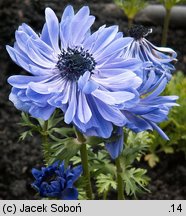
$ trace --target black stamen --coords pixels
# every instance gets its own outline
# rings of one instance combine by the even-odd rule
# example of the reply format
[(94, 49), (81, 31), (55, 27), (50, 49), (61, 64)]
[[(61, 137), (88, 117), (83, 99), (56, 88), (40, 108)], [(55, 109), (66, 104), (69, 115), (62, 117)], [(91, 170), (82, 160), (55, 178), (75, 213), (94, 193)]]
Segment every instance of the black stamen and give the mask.
[(61, 76), (70, 80), (75, 81), (73, 80), (78, 80), (80, 76), (84, 74), (87, 71), (91, 72), (94, 70), (96, 63), (94, 59), (91, 54), (90, 54), (82, 48), (76, 48), (74, 49), (68, 48), (67, 51), (63, 50), (62, 51), (60, 55), (58, 57), (59, 59), (56, 66), (60, 70), (61, 74)]
[(129, 35), (137, 40), (138, 40), (145, 37), (146, 36), (153, 31), (152, 30), (152, 29), (147, 28), (141, 25), (135, 25), (130, 29), (129, 30)]

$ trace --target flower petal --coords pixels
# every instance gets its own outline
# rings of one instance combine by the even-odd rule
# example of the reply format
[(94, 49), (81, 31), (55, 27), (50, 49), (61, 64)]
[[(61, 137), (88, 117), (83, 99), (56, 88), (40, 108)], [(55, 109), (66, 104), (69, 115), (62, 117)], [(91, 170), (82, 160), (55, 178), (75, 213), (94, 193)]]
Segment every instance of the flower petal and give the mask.
[(92, 116), (92, 113), (89, 106), (85, 95), (80, 91), (79, 94), (78, 102), (77, 113), (78, 117), (81, 122), (85, 124), (89, 121)]
[(48, 35), (50, 39), (51, 44), (56, 53), (60, 53), (59, 44), (59, 23), (57, 18), (55, 14), (52, 9), (48, 8), (46, 8), (45, 11), (46, 23), (47, 25)]
[(109, 141), (105, 143), (105, 147), (109, 153), (112, 159), (116, 159), (121, 153), (123, 149), (124, 143), (124, 134), (123, 129), (122, 127), (118, 127), (116, 131), (112, 136), (117, 140), (113, 141), (110, 141), (109, 143)]

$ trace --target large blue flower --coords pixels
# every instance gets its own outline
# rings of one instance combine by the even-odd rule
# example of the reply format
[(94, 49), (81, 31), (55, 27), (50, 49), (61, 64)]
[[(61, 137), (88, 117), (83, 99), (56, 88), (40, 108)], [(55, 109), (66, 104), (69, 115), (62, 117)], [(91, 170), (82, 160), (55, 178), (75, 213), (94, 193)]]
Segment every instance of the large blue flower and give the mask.
[[(123, 55), (124, 59), (133, 58), (137, 58), (143, 62), (140, 69), (140, 67), (133, 71), (142, 79), (142, 83), (138, 89), (139, 94), (140, 98), (136, 104), (134, 104), (130, 107), (124, 107), (122, 112), (126, 119), (127, 123), (125, 126), (130, 129), (137, 133), (138, 132), (149, 130), (156, 130), (163, 138), (167, 140), (169, 139), (165, 133), (161, 129), (157, 124), (167, 120), (169, 111), (173, 106), (177, 106), (176, 101), (179, 98), (176, 96), (161, 96), (161, 94), (165, 88), (167, 83), (171, 78), (171, 72), (175, 69), (171, 62), (176, 61), (176, 53), (172, 49), (168, 48), (162, 48), (156, 47), (147, 40), (144, 37), (148, 34), (150, 30), (145, 28), (142, 26), (134, 26), (130, 31), (131, 37), (128, 37), (128, 45), (124, 47), (124, 53)], [(122, 127), (118, 127), (116, 131), (112, 133), (114, 134), (116, 139), (114, 141), (106, 142), (106, 148), (110, 154), (113, 159), (117, 158), (123, 150), (123, 136), (124, 136)]]
[(74, 183), (79, 177), (82, 172), (82, 166), (78, 166), (74, 168), (73, 169), (69, 167), (65, 170), (63, 161), (61, 164), (59, 162), (55, 162), (55, 163), (47, 167), (42, 167), (42, 169), (38, 170), (34, 168), (32, 169), (32, 173), (35, 179), (34, 183), (32, 185), (39, 193), (41, 197), (47, 197), (56, 198), (64, 200), (76, 200), (78, 197), (78, 193), (77, 189), (73, 186)]
[(176, 61), (176, 54), (171, 48), (156, 47), (143, 37), (151, 31), (141, 26), (136, 26), (130, 30), (131, 38), (130, 36), (130, 41), (124, 51), (124, 58), (128, 58), (133, 57), (138, 59), (142, 61), (143, 65), (140, 70), (136, 71), (137, 74), (143, 81), (141, 85), (138, 89), (140, 95), (140, 99), (136, 105), (129, 109), (124, 109), (123, 113), (128, 120), (127, 128), (128, 127), (136, 132), (147, 130), (157, 130), (164, 139), (168, 139), (165, 133), (159, 128), (157, 124), (167, 120), (167, 116), (172, 106), (177, 106), (176, 102), (177, 96), (161, 96), (161, 94), (165, 88), (167, 83), (171, 78), (171, 72), (175, 69), (171, 62)]
[(141, 65), (141, 61), (132, 58), (122, 59), (123, 50), (128, 44), (131, 38), (123, 38), (122, 32), (118, 32), (118, 26), (107, 27), (103, 26), (91, 35), (90, 28), (94, 21), (94, 16), (89, 16), (89, 7), (82, 7), (75, 15), (72, 6), (68, 6), (65, 10), (59, 23), (57, 18), (53, 11), (49, 8), (46, 9), (46, 22), (40, 35), (37, 35), (30, 27), (25, 24), (21, 25), (16, 32), (16, 41), (13, 48), (7, 45), (7, 50), (13, 61), (25, 69), (32, 76), (27, 76), (19, 75), (10, 77), (8, 81), (13, 87), (10, 95), (10, 99), (18, 109), (22, 110), (29, 113), (34, 117), (46, 120), (49, 118), (56, 108), (60, 108), (64, 113), (64, 119), (67, 124), (72, 123), (82, 132), (89, 136), (97, 136), (107, 138), (111, 135), (113, 128), (113, 124), (117, 126), (122, 126), (126, 124), (126, 120), (120, 110), (125, 107), (130, 107), (138, 101), (138, 93), (136, 90), (141, 84), (141, 79), (132, 71), (138, 69)]

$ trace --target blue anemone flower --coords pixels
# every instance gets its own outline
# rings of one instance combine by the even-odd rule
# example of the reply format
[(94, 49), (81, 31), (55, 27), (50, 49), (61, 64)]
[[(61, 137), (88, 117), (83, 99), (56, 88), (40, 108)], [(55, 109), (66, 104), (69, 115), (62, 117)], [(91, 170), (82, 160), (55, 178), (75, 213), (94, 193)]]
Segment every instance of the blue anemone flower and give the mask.
[(15, 33), (16, 41), (13, 47), (7, 46), (7, 51), (14, 62), (30, 73), (30, 76), (22, 75), (11, 76), (8, 81), (13, 87), (9, 98), (13, 102), (17, 109), (30, 113), (33, 117), (40, 118), (45, 120), (49, 119), (56, 108), (60, 108), (64, 113), (64, 120), (67, 124), (72, 123), (83, 133), (89, 136), (97, 136), (105, 138), (110, 137), (113, 129), (113, 124), (117, 126), (122, 126), (126, 124), (126, 120), (120, 109), (131, 106), (137, 102), (139, 95), (136, 89), (141, 85), (142, 81), (132, 70), (141, 67), (141, 61), (131, 58), (123, 59), (123, 49), (128, 46), (130, 38), (123, 38), (122, 32), (118, 32), (118, 26), (114, 26), (108, 27), (104, 26), (100, 27), (97, 31), (91, 34), (90, 29), (96, 17), (89, 15), (89, 9), (87, 6), (83, 7), (75, 14), (72, 6), (67, 6), (59, 22), (54, 12), (49, 8), (45, 9), (46, 21), (40, 35), (36, 34), (28, 25), (22, 24)]
[(82, 166), (78, 166), (72, 169), (73, 168), (68, 167), (65, 171), (64, 162), (60, 163), (58, 161), (53, 164), (47, 167), (42, 167), (42, 169), (38, 170), (34, 168), (32, 169), (32, 173), (35, 179), (34, 183), (32, 185), (39, 193), (41, 197), (45, 197), (56, 198), (64, 200), (76, 200), (78, 197), (78, 193), (77, 189), (73, 186), (74, 182), (78, 179), (82, 172)]
[[(145, 38), (148, 34), (152, 32), (152, 29), (150, 29), (146, 28), (141, 25), (136, 25), (129, 30), (129, 33), (131, 37), (127, 37), (130, 41), (126, 47), (124, 49), (124, 57), (125, 59), (130, 58), (136, 58), (140, 60), (144, 63), (141, 68), (141, 69), (138, 70), (137, 75), (140, 76), (144, 83), (140, 86), (142, 90), (143, 85), (146, 91), (146, 93), (150, 92), (156, 88), (166, 76), (167, 81), (171, 80), (172, 74), (172, 73), (175, 69), (174, 65), (172, 63), (177, 61), (176, 58), (177, 55), (175, 51), (170, 48), (164, 47), (157, 47), (155, 46), (146, 39)], [(145, 85), (150, 85), (148, 84), (151, 83), (151, 86), (147, 86)], [(149, 79), (151, 79), (149, 83), (148, 81)], [(152, 81), (153, 78), (153, 83)]]
[(142, 67), (134, 72), (142, 79), (142, 83), (138, 90), (140, 97), (137, 104), (129, 109), (124, 109), (123, 112), (124, 116), (129, 120), (126, 126), (136, 132), (148, 130), (157, 130), (160, 135), (165, 139), (168, 140), (168, 138), (164, 132), (160, 128), (157, 124), (167, 120), (167, 116), (172, 106), (177, 106), (176, 101), (179, 98), (176, 96), (160, 96), (160, 95), (166, 87), (167, 83), (171, 78), (171, 72), (175, 69), (171, 62), (176, 61), (176, 54), (171, 48), (157, 47), (144, 38), (144, 37), (152, 31), (142, 26), (134, 26), (129, 32), (131, 36), (128, 45), (124, 50), (124, 58), (136, 58), (142, 61), (143, 63)]
[[(166, 120), (170, 109), (174, 106), (179, 106), (175, 101), (179, 98), (176, 96), (161, 96), (161, 94), (165, 88), (168, 82), (171, 78), (171, 72), (175, 69), (171, 62), (176, 61), (176, 54), (171, 48), (157, 47), (155, 46), (145, 39), (146, 35), (152, 31), (142, 26), (134, 26), (129, 32), (131, 37), (128, 37), (128, 46), (124, 47), (124, 53), (123, 55), (124, 59), (132, 58), (136, 58), (144, 63), (139, 67), (132, 70), (142, 79), (142, 83), (138, 89), (139, 95), (139, 99), (135, 105), (133, 102), (132, 106), (124, 107), (122, 112), (126, 119), (127, 123), (125, 126), (126, 127), (137, 133), (142, 131), (151, 130), (156, 130), (161, 136), (164, 140), (170, 140), (167, 136), (161, 129), (158, 124)], [(113, 141), (106, 142), (105, 146), (108, 151), (113, 159), (117, 158), (122, 151), (124, 145), (123, 142), (123, 136), (124, 136), (122, 127), (118, 128), (112, 136), (119, 137)]]

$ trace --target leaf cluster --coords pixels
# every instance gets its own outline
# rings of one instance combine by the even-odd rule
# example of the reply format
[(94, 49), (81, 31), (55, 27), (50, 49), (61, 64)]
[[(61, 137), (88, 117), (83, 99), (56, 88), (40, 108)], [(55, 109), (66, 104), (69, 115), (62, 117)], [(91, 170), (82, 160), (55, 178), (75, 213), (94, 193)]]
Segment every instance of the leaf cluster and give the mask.
[[(125, 147), (120, 157), (122, 167), (123, 171), (121, 175), (124, 182), (125, 188), (125, 192), (127, 196), (132, 196), (136, 197), (138, 193), (142, 193), (149, 190), (145, 187), (148, 185), (150, 179), (146, 176), (146, 170), (141, 168), (135, 167), (140, 160), (147, 150), (148, 145), (152, 142), (148, 135), (148, 132), (140, 133), (136, 134), (130, 131), (125, 129), (124, 131), (126, 139), (125, 140)], [(99, 143), (97, 138), (96, 146), (98, 143), (100, 148), (96, 153), (94, 146), (90, 145), (88, 149), (89, 159), (91, 174), (95, 180), (99, 198), (100, 197), (103, 197), (103, 199), (106, 199), (109, 193), (116, 190), (116, 184), (117, 172), (115, 162), (111, 160), (106, 150), (105, 152), (103, 141)]]
[(128, 19), (132, 19), (133, 20), (137, 14), (138, 13), (148, 5), (147, 1), (145, 0), (114, 0), (115, 4), (119, 6), (124, 12), (128, 18)]
[(174, 6), (180, 3), (185, 3), (186, 1), (184, 0), (159, 0), (159, 2), (163, 4), (166, 9), (167, 10), (171, 10), (173, 6)]

